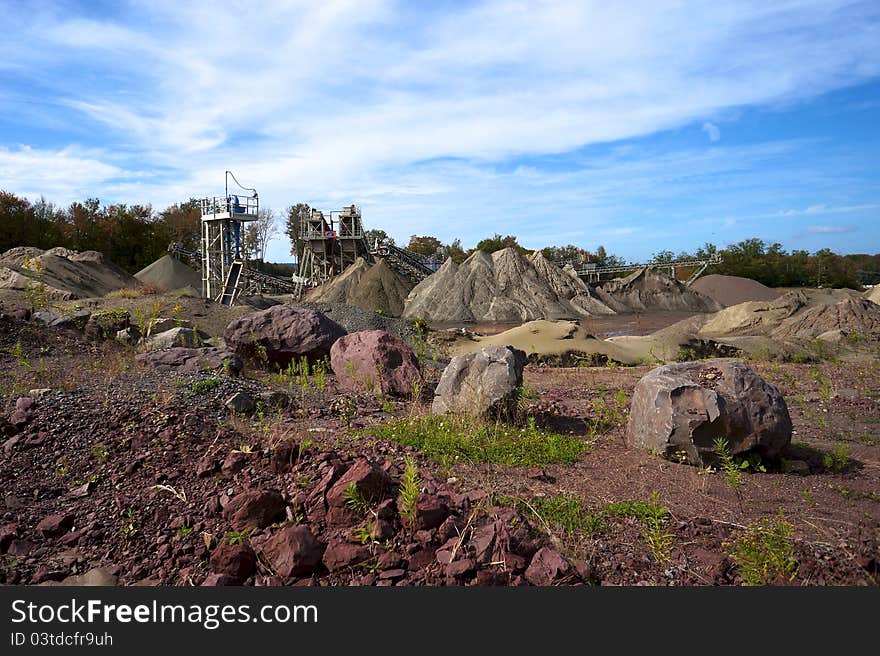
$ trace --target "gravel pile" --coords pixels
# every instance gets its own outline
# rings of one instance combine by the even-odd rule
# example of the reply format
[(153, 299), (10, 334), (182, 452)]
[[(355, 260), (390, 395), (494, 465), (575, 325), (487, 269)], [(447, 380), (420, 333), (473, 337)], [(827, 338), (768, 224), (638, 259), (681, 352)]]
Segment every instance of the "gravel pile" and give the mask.
[(417, 332), (410, 321), (380, 315), (353, 305), (337, 303), (311, 302), (300, 302), (303, 307), (321, 312), (340, 325), (349, 333), (368, 330), (383, 330), (404, 339), (407, 343), (412, 344)]

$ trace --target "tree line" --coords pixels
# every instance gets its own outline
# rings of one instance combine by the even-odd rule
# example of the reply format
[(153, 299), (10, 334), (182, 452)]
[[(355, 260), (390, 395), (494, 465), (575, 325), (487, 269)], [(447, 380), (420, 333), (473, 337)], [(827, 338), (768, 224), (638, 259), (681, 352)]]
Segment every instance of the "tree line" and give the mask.
[[(17, 246), (33, 246), (44, 249), (60, 246), (79, 251), (96, 250), (130, 272), (136, 272), (165, 254), (169, 242), (179, 242), (187, 249), (198, 251), (200, 235), (200, 213), (198, 200), (192, 199), (155, 212), (150, 205), (103, 204), (95, 197), (62, 208), (42, 198), (34, 202), (6, 191), (0, 191), (0, 253)], [(692, 252), (661, 251), (653, 255), (652, 262), (661, 263), (684, 259), (708, 259), (718, 254), (723, 260), (706, 271), (750, 278), (772, 287), (822, 286), (859, 288), (862, 284), (880, 284), (880, 254), (839, 255), (826, 248), (813, 253), (803, 250), (787, 251), (778, 243), (769, 244), (760, 239), (752, 238), (721, 248), (709, 242)], [(491, 253), (511, 246), (526, 255), (534, 252), (519, 244), (516, 236), (495, 234), (478, 242), (473, 248), (464, 249), (459, 238), (447, 243), (431, 235), (412, 235), (404, 248), (427, 257), (451, 258), (459, 264), (478, 249)], [(264, 262), (268, 243), (278, 231), (278, 215), (270, 208), (261, 209), (259, 220), (248, 224), (243, 235), (243, 247), (246, 256), (267, 272), (288, 274), (289, 269)], [(542, 248), (543, 255), (558, 264), (610, 266), (626, 266), (633, 263), (608, 252), (601, 244), (593, 250), (569, 244)], [(287, 208), (282, 229), (291, 242), (291, 255), (301, 256), (300, 227), (311, 209), (308, 204), (298, 203)], [(371, 244), (378, 240), (394, 241), (383, 229), (367, 230), (365, 236)]]
[[(109, 259), (131, 273), (137, 272), (164, 255), (170, 242), (177, 242), (187, 249), (198, 252), (201, 226), (199, 201), (195, 199), (172, 205), (157, 213), (150, 205), (102, 204), (97, 197), (75, 202), (66, 207), (60, 207), (42, 198), (34, 202), (6, 191), (0, 191), (0, 253), (17, 246), (30, 246), (47, 249), (59, 246), (78, 251), (92, 250), (101, 252)], [(258, 260), (264, 259), (268, 242), (276, 232), (276, 213), (270, 209), (261, 209), (259, 219), (246, 225), (241, 244), (247, 257)]]

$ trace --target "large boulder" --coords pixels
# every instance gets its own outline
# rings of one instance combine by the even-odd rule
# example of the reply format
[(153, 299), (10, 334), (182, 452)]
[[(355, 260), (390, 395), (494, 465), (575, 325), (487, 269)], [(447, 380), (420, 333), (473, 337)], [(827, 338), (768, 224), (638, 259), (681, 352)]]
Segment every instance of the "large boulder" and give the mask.
[(526, 358), (524, 351), (508, 346), (486, 347), (478, 352), (455, 357), (445, 369), (436, 390), (432, 408), (433, 414), (465, 414), (475, 416), (498, 414), (509, 416), (514, 414), (523, 380), (522, 376)]
[(285, 367), (292, 359), (305, 356), (313, 360), (319, 359), (329, 354), (332, 344), (346, 333), (344, 329), (321, 313), (298, 306), (288, 305), (278, 305), (243, 316), (231, 322), (224, 331), (224, 338), (229, 348), (246, 357)]
[(226, 349), (212, 347), (198, 348), (173, 347), (159, 351), (140, 354), (135, 356), (136, 361), (148, 366), (154, 367), (160, 370), (167, 370), (178, 369), (183, 372), (220, 371), (233, 375), (237, 374), (241, 371), (243, 364), (240, 358), (234, 353)]
[(156, 351), (175, 347), (198, 348), (204, 346), (211, 336), (197, 329), (178, 326), (152, 336), (146, 339), (145, 345), (146, 351)]
[(286, 503), (284, 499), (278, 492), (252, 489), (241, 493), (231, 499), (223, 510), (224, 517), (229, 520), (234, 530), (241, 531), (257, 528), (264, 528), (285, 518)]
[(731, 455), (754, 451), (767, 458), (775, 458), (791, 440), (792, 424), (786, 404), (777, 388), (766, 382), (744, 363), (732, 360), (711, 360), (666, 365), (654, 369), (644, 376), (635, 387), (626, 434), (628, 446), (651, 449), (672, 460), (684, 460), (698, 466), (714, 464), (719, 460), (714, 445), (716, 438), (726, 438)]
[(380, 390), (384, 394), (403, 396), (411, 393), (415, 383), (422, 384), (422, 376), (418, 359), (410, 346), (401, 339), (382, 330), (371, 330), (352, 333), (340, 337), (330, 349), (331, 366), (341, 389), (376, 391)]
[(312, 573), (320, 563), (324, 553), (325, 545), (317, 540), (313, 533), (305, 526), (288, 524), (269, 539), (263, 547), (262, 554), (275, 573), (282, 578), (298, 577)]

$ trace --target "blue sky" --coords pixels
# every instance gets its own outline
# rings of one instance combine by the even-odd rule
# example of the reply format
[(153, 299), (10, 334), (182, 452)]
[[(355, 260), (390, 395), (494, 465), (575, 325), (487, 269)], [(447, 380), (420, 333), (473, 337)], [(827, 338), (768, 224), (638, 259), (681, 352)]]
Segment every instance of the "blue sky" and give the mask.
[[(495, 233), (514, 234), (529, 248), (571, 243), (640, 260), (660, 250), (693, 250), (707, 241), (723, 245), (751, 237), (811, 251), (827, 246), (840, 252), (880, 252), (880, 5), (876, 1), (682, 2), (394, 2), (381, 0), (262, 2), (243, 12), (243, 4), (147, 0), (136, 2), (5, 2), (5, 37), (0, 43), (0, 188), (64, 204), (95, 195), (105, 202), (150, 203), (157, 209), (193, 197), (222, 194), (226, 168), (260, 192), (261, 202), (278, 210), (299, 201), (327, 210), (358, 203), (368, 227), (383, 228), (402, 243), (412, 234), (431, 234), (469, 246)], [(287, 261), (289, 245), (280, 238), (269, 247), (269, 259)]]

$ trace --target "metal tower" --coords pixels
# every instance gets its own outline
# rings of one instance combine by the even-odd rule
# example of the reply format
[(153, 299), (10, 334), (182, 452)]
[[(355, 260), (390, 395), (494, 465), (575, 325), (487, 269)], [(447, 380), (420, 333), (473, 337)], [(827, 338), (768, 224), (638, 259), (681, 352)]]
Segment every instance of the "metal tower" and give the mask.
[[(230, 171), (225, 171), (225, 197), (208, 197), (200, 200), (202, 229), (201, 246), (203, 296), (225, 305), (232, 305), (237, 297), (245, 263), (241, 247), (243, 224), (258, 220), (259, 206), (258, 194), (255, 189), (243, 187)], [(230, 194), (229, 182), (230, 177), (238, 189), (252, 193), (248, 194)]]
[(354, 204), (337, 212), (336, 222), (332, 219), (333, 211), (327, 217), (323, 212), (313, 209), (300, 227), (300, 238), (303, 248), (303, 252), (297, 273), (308, 286), (316, 286), (340, 273), (356, 261), (358, 257), (370, 258), (370, 252), (364, 235), (360, 210)]

